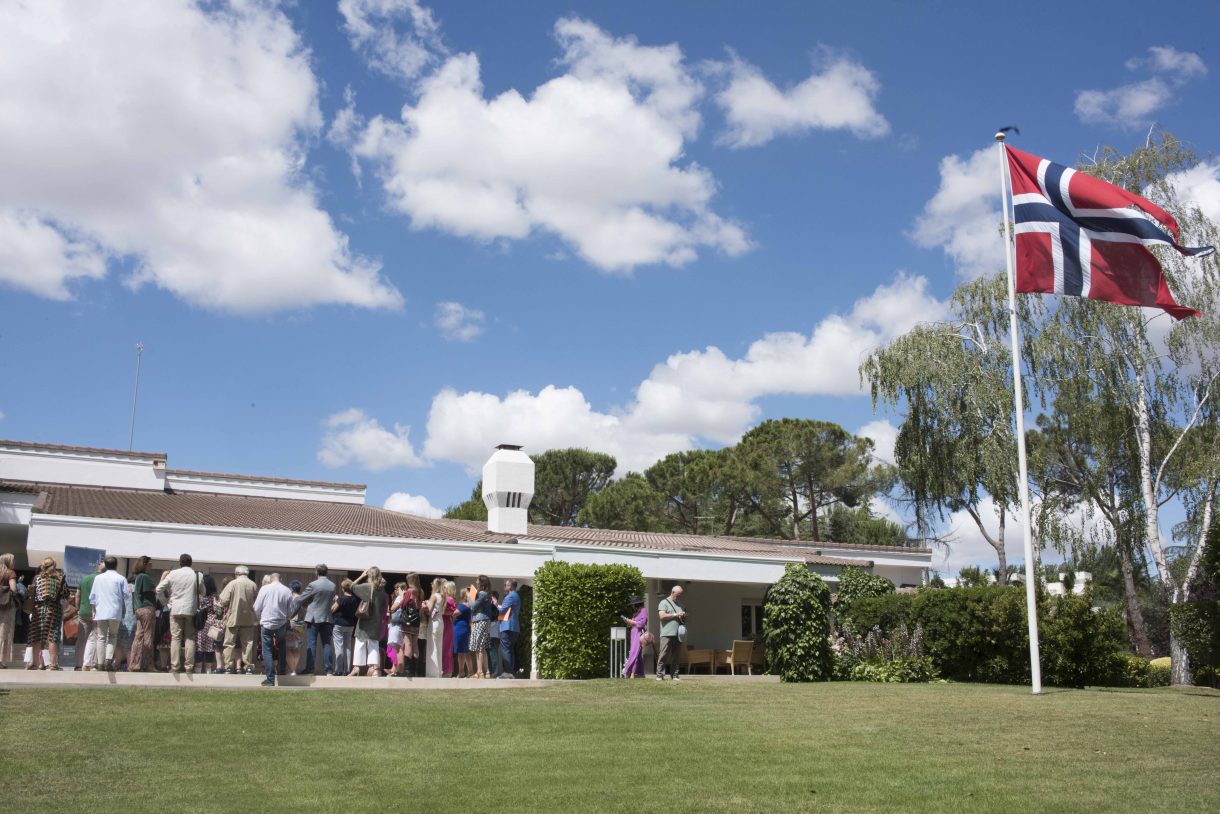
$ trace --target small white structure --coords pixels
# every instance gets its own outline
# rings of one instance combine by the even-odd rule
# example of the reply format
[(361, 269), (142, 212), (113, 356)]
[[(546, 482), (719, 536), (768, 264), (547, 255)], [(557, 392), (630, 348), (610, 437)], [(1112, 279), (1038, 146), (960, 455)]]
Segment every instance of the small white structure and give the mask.
[(548, 560), (637, 566), (646, 579), (652, 632), (657, 633), (656, 606), (674, 584), (684, 585), (692, 648), (728, 648), (733, 639), (752, 638), (760, 632), (762, 604), (767, 590), (793, 562), (819, 574), (835, 590), (841, 568), (853, 566), (884, 576), (900, 587), (921, 585), (932, 560), (930, 549), (628, 531), (528, 524), (528, 507), (534, 492), (533, 463), (520, 448), (498, 447), (483, 471), (489, 521), (433, 520), (365, 505), (365, 485), (167, 469), (167, 455), (0, 440), (0, 552), (13, 551), (19, 572), (50, 555), (62, 564), (65, 546), (103, 549), (118, 558), (125, 574), (132, 558), (147, 554), (157, 571), (174, 568), (181, 553), (192, 554), (196, 568), (222, 579), (240, 563), (260, 572), (279, 571), (285, 579), (312, 579), (314, 565), (326, 562), (337, 577), (345, 570), (352, 576), (375, 564), (390, 578), (410, 572), (452, 578), (464, 585), (480, 573), (530, 584), (537, 569)]
[(528, 519), (528, 509), (534, 494), (535, 463), (516, 445), (500, 444), (483, 468), (483, 500), (488, 512), (488, 531), (495, 533), (523, 535), (527, 533)]

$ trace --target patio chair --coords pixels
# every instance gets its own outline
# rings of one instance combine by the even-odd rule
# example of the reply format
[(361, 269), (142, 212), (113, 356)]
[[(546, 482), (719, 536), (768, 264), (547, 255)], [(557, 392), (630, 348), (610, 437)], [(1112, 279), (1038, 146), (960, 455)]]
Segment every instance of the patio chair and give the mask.
[(734, 640), (726, 663), (731, 674), (736, 675), (738, 667), (745, 667), (748, 675), (753, 675), (752, 670), (754, 643), (749, 640)]
[(715, 673), (715, 650), (708, 648), (690, 648), (688, 645), (683, 647), (684, 652), (682, 662), (685, 667), (687, 674), (691, 673), (693, 667), (706, 667), (709, 673)]

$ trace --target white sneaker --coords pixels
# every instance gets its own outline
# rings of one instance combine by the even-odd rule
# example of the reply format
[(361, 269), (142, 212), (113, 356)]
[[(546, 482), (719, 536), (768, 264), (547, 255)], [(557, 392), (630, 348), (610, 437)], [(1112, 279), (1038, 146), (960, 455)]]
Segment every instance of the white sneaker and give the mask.
[(660, 682), (664, 680), (663, 676), (662, 675), (658, 675), (657, 677), (656, 675), (656, 681)]

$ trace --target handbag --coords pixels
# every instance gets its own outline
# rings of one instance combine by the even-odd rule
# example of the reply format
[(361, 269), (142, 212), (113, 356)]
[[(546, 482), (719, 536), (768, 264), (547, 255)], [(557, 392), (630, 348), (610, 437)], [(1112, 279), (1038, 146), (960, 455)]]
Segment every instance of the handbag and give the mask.
[(400, 609), (402, 613), (401, 618), (401, 625), (407, 628), (418, 627), (420, 624), (420, 612), (417, 604), (411, 604)]
[(208, 638), (215, 642), (219, 643), (223, 641), (224, 635), (224, 628), (219, 623), (215, 623), (207, 627), (207, 634)]
[(355, 618), (359, 620), (366, 620), (370, 618), (372, 614), (372, 605), (371, 600), (373, 587), (370, 585), (370, 600), (361, 599), (355, 611)]
[(684, 624), (679, 624), (677, 634), (678, 641), (681, 643), (685, 643), (687, 639), (687, 626)]

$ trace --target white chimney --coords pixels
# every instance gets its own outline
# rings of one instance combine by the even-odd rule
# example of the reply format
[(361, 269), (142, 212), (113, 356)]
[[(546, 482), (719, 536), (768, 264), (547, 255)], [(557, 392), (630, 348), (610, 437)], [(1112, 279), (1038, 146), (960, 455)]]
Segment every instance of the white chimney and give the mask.
[(528, 508), (534, 494), (535, 465), (529, 456), (522, 452), (520, 446), (503, 444), (498, 446), (483, 468), (483, 499), (488, 511), (488, 532), (522, 535), (527, 534)]

